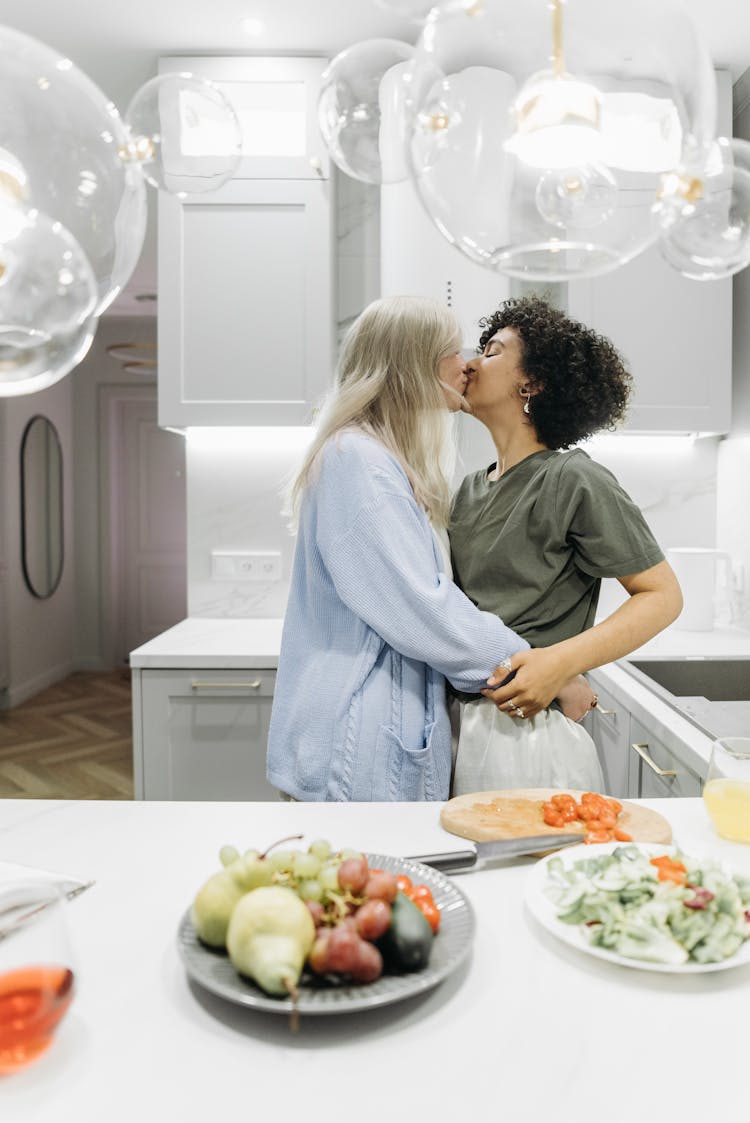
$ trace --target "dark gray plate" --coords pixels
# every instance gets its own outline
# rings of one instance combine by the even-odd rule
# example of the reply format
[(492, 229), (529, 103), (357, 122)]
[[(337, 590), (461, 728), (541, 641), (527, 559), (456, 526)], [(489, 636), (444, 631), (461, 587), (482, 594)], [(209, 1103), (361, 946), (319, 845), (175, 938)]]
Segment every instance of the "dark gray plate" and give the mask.
[[(331, 985), (303, 976), (297, 1006), (299, 1013), (321, 1015), (352, 1012), (374, 1008), (417, 995), (434, 987), (455, 971), (470, 951), (475, 925), (473, 910), (465, 897), (447, 877), (430, 867), (401, 858), (367, 853), (368, 863), (373, 867), (408, 876), (417, 884), (428, 885), (441, 912), (441, 922), (427, 967), (420, 971), (402, 975), (384, 975), (373, 983), (362, 985)], [(237, 1004), (274, 1013), (288, 1014), (293, 1010), (290, 998), (272, 998), (234, 970), (226, 954), (209, 949), (198, 940), (187, 909), (178, 928), (178, 947), (190, 979), (214, 994)]]

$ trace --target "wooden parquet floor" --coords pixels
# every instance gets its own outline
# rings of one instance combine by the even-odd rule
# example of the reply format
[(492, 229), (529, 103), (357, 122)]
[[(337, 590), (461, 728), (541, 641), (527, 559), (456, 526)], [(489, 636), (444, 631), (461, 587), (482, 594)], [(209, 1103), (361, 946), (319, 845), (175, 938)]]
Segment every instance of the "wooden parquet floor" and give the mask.
[(0, 798), (133, 799), (131, 700), (130, 671), (124, 669), (105, 673), (79, 672), (43, 691), (19, 706), (0, 712)]

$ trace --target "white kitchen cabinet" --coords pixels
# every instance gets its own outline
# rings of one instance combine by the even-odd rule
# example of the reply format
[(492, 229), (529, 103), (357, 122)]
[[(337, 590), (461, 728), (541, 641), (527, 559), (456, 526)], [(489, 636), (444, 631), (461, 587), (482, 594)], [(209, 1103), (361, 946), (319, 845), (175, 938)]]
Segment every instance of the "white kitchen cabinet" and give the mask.
[(732, 335), (732, 278), (702, 283), (684, 277), (665, 262), (657, 245), (612, 273), (586, 281), (571, 282), (568, 286), (568, 313), (611, 340), (623, 356), (634, 379), (634, 391), (624, 432), (677, 432), (726, 433), (731, 421)]
[(682, 759), (654, 735), (653, 731), (631, 716), (630, 726), (629, 791), (632, 798), (657, 798), (673, 796), (700, 796), (702, 789), (702, 780), (683, 763)]
[(703, 774), (693, 752), (661, 719), (650, 720), (648, 702), (644, 703), (643, 696), (637, 705), (629, 699), (626, 690), (610, 689), (606, 677), (608, 668), (602, 668), (600, 674), (596, 669), (587, 675), (592, 688), (598, 695), (599, 705), (585, 720), (585, 725), (595, 742), (604, 774), (606, 792), (618, 798), (658, 798), (675, 796), (695, 796), (701, 794)]
[(627, 798), (630, 794), (628, 783), (630, 732), (630, 714), (626, 707), (599, 683), (595, 684), (591, 674), (589, 678), (598, 697), (598, 707), (589, 713), (584, 720), (585, 727), (595, 742), (604, 776), (605, 788), (606, 793), (618, 799)]
[(238, 669), (216, 668), (174, 669), (133, 668), (133, 723), (135, 798), (153, 800), (236, 800), (259, 801), (279, 799), (278, 791), (266, 782), (266, 749), (276, 670), (249, 668)]
[[(193, 59), (162, 59), (162, 69), (174, 69), (177, 62), (203, 77), (213, 77), (235, 104), (244, 128), (244, 154), (236, 176), (217, 191), (180, 197), (159, 192), (159, 257), (158, 390), (161, 427), (291, 425), (310, 424), (313, 408), (328, 386), (333, 362), (333, 185), (313, 114), (323, 59), (201, 59), (200, 69)], [(273, 113), (276, 95), (286, 107), (290, 89), (301, 89), (297, 118), (291, 110)]]
[[(683, 432), (728, 433), (731, 421), (732, 349), (732, 279), (702, 282), (685, 278), (664, 261), (657, 243), (629, 263), (603, 276), (570, 282), (567, 286), (567, 312), (610, 339), (623, 355), (634, 378), (634, 389), (625, 432)], [(717, 71), (718, 135), (732, 136), (732, 81), (728, 71)]]
[(159, 73), (176, 72), (186, 73), (211, 81), (226, 95), (236, 113), (242, 132), (242, 158), (234, 179), (292, 179), (327, 179), (330, 174), (330, 158), (319, 128), (317, 107), (321, 76), (329, 60), (322, 57), (270, 57), (241, 55), (228, 57), (194, 56), (166, 56), (159, 60)]

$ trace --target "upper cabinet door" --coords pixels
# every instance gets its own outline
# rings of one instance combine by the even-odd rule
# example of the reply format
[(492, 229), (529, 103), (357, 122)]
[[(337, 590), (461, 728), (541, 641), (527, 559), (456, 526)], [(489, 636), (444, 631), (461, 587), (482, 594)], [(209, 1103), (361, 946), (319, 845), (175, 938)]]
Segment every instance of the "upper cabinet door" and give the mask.
[(587, 281), (571, 282), (568, 287), (568, 312), (574, 317), (610, 339), (623, 356), (635, 382), (625, 432), (679, 432), (726, 433), (731, 423), (732, 278), (701, 283), (684, 277), (664, 261), (658, 247), (652, 247), (613, 273)]
[(330, 160), (318, 126), (317, 106), (321, 76), (328, 60), (324, 58), (314, 58), (170, 56), (159, 60), (159, 72), (187, 72), (214, 82), (230, 101), (238, 117), (243, 135), (243, 154), (235, 179), (273, 178), (329, 179)]
[(158, 378), (160, 426), (213, 426), (303, 425), (311, 423), (313, 408), (330, 383), (333, 359), (333, 184), (317, 125), (317, 96), (324, 59), (227, 58), (175, 58), (161, 60), (161, 72), (177, 69), (214, 80), (231, 99), (242, 123), (245, 155), (234, 178), (215, 192), (178, 197), (159, 192), (158, 209), (159, 369)]
[(310, 425), (314, 405), (324, 393), (331, 376), (333, 348), (332, 305), (332, 259), (329, 182), (313, 180), (233, 180), (212, 194), (179, 199), (161, 194), (159, 202), (159, 425), (172, 427), (223, 425)]

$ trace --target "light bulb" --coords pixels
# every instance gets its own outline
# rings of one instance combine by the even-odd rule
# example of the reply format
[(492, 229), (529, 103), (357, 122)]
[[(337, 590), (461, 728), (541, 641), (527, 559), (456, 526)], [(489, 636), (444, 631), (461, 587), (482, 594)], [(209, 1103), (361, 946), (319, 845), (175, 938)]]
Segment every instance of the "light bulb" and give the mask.
[(559, 76), (551, 72), (542, 72), (535, 75), (524, 85), (513, 106), (516, 123), (515, 131), (505, 142), (506, 151), (511, 152), (527, 165), (545, 168), (564, 168), (592, 162), (597, 159), (601, 146), (600, 124), (601, 114), (601, 97), (595, 86), (566, 75)]
[(595, 164), (548, 171), (540, 178), (535, 194), (537, 208), (544, 219), (561, 228), (591, 228), (599, 225), (612, 216), (617, 205), (617, 184), (612, 174), (606, 166)]

